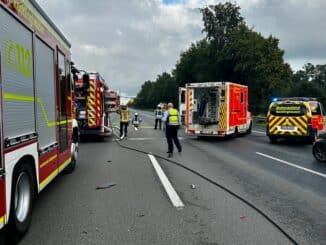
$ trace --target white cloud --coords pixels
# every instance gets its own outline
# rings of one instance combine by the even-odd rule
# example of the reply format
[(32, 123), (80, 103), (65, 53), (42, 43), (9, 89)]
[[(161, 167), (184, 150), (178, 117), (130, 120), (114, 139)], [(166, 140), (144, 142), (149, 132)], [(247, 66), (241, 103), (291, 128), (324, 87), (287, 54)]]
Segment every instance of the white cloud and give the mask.
[[(77, 0), (38, 0), (41, 5), (72, 43), (72, 56), (76, 65), (84, 69), (99, 71), (112, 87), (130, 95), (136, 94), (143, 82), (150, 79), (155, 79), (156, 75), (165, 71), (170, 71), (174, 66), (181, 52), (185, 50), (192, 42), (203, 38), (201, 15), (198, 8), (221, 1), (215, 0), (184, 0), (174, 4), (163, 4), (163, 0), (99, 0), (95, 1)], [(280, 45), (286, 52), (286, 60), (296, 69), (300, 67), (307, 61), (316, 62), (324, 61), (323, 57), (326, 52), (326, 29), (322, 26), (326, 21), (326, 16), (323, 12), (326, 8), (326, 1), (320, 0), (236, 0), (241, 7), (241, 12), (246, 18), (248, 24), (264, 35), (272, 34), (280, 39)]]
[(84, 44), (79, 47), (79, 52), (80, 52), (87, 56), (107, 56), (108, 54), (108, 48), (102, 47), (97, 47), (96, 45), (90, 44)]

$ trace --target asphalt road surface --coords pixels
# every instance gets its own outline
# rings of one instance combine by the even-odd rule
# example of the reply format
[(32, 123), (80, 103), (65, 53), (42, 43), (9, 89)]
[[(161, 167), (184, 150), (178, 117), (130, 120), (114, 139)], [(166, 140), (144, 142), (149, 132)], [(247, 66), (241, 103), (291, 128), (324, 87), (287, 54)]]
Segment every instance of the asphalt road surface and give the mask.
[[(60, 176), (42, 192), (35, 202), (31, 228), (20, 244), (24, 245), (63, 244), (200, 244), (208, 245), (221, 244), (291, 244), (286, 237), (258, 213), (234, 197), (190, 172), (163, 160), (156, 159), (157, 163), (162, 169), (171, 185), (167, 192), (165, 188), (166, 183), (148, 155), (121, 148), (115, 140), (115, 136), (103, 142), (85, 141), (81, 144), (78, 165), (73, 174)], [(285, 142), (277, 145), (271, 145), (262, 131), (256, 129), (252, 134), (244, 137), (226, 140), (217, 139), (201, 140), (186, 136), (180, 131), (183, 153), (175, 153), (173, 159), (195, 170), (234, 191), (261, 209), (301, 244), (326, 244), (326, 164), (321, 164), (315, 161), (311, 153), (311, 146), (298, 143)], [(153, 113), (139, 111), (143, 120), (141, 128), (137, 131), (130, 126), (128, 136), (119, 142), (124, 145), (165, 156), (167, 147), (163, 131), (153, 129)], [(116, 183), (116, 185), (107, 189), (95, 190), (99, 185)], [(112, 122), (117, 125), (117, 117), (112, 115)], [(182, 203), (183, 207), (176, 207), (178, 201)]]

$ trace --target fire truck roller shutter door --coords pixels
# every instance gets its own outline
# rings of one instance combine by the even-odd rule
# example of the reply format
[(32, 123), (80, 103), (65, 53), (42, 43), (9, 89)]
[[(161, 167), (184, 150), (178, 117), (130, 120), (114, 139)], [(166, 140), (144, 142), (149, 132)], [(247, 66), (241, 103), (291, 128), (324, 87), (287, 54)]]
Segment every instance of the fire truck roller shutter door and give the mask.
[(54, 51), (45, 44), (40, 40), (36, 37), (35, 48), (35, 77), (36, 95), (38, 99), (37, 108), (37, 126), (39, 137), (39, 145), (41, 149), (52, 144), (56, 142), (56, 126), (49, 123), (55, 121), (55, 92), (54, 83), (55, 85), (54, 76)]
[(4, 138), (10, 138), (30, 134), (36, 132), (35, 125), (34, 94), (33, 73), (32, 32), (26, 28), (0, 7), (0, 45), (2, 72), (2, 83), (4, 99), (3, 114), (4, 134)]

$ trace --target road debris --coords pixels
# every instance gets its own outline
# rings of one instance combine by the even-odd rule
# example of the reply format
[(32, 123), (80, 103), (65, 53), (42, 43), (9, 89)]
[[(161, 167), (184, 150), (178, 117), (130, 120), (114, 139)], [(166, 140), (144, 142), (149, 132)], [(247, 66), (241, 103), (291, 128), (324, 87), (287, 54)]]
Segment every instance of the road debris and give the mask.
[(241, 220), (245, 220), (247, 217), (245, 215), (241, 215), (240, 218)]
[(145, 214), (141, 212), (139, 213), (137, 213), (137, 217), (141, 218), (145, 216)]
[(96, 187), (97, 190), (101, 189), (105, 189), (110, 188), (116, 185), (116, 183), (110, 182), (103, 184)]

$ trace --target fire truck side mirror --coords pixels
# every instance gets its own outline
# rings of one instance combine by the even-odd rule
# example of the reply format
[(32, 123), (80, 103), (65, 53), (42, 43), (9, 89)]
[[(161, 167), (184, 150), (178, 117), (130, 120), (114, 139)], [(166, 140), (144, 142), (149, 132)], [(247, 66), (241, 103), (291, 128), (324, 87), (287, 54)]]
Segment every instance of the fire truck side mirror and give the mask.
[(90, 79), (88, 74), (84, 74), (83, 77), (83, 83), (85, 88), (89, 88), (89, 81)]
[(79, 71), (76, 67), (72, 66), (71, 69), (71, 73), (75, 75), (78, 73), (79, 73)]

